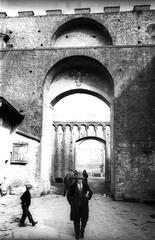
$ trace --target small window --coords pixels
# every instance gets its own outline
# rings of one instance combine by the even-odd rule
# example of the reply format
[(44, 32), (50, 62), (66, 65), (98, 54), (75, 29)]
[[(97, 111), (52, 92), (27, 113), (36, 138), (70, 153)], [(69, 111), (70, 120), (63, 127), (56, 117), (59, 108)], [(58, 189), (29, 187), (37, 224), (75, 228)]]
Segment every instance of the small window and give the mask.
[(28, 143), (14, 143), (13, 146), (13, 150), (10, 163), (13, 164), (26, 164), (28, 161), (27, 162), (28, 158)]

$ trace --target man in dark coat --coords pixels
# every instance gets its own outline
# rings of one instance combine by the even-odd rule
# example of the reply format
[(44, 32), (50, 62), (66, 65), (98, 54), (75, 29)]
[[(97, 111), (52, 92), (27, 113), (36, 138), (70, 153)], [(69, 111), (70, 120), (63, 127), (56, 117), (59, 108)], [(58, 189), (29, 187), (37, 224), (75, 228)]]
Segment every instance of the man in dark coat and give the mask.
[(86, 225), (88, 220), (89, 214), (89, 209), (88, 202), (91, 198), (92, 196), (92, 192), (90, 189), (88, 184), (84, 181), (83, 180), (83, 175), (82, 173), (78, 173), (77, 177), (77, 181), (72, 184), (70, 189), (70, 193), (71, 211), (71, 220), (75, 221), (74, 222), (74, 226), (75, 234), (76, 239), (84, 238), (84, 233)]
[(26, 190), (23, 194), (20, 199), (21, 199), (22, 208), (23, 212), (22, 217), (21, 217), (19, 226), (22, 227), (24, 226), (24, 223), (27, 216), (29, 220), (29, 222), (33, 225), (31, 226), (35, 226), (38, 222), (35, 222), (33, 219), (31, 214), (29, 210), (29, 207), (31, 203), (31, 197), (30, 190), (32, 189), (32, 185), (28, 184), (26, 186)]
[(87, 178), (88, 180), (88, 175), (85, 169), (83, 171), (84, 182), (85, 181), (87, 185), (88, 181)]

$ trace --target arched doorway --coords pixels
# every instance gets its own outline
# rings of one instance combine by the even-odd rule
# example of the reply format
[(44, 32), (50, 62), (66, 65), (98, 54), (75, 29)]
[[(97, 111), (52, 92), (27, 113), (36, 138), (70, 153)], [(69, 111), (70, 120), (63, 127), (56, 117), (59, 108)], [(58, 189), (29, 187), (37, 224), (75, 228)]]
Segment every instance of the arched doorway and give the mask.
[[(67, 128), (60, 122), (54, 123), (54, 109), (57, 103), (61, 100), (68, 96), (76, 94), (86, 94), (94, 97), (106, 103), (110, 108), (113, 96), (113, 81), (108, 71), (101, 63), (94, 59), (89, 57), (83, 56), (71, 56), (57, 62), (49, 71), (46, 77), (44, 85), (43, 102), (43, 123), (41, 145), (42, 149), (41, 154), (42, 159), (41, 162), (41, 179), (44, 191), (50, 187), (50, 183), (51, 175), (57, 174), (58, 177), (63, 177), (64, 172), (59, 170), (66, 167), (66, 162), (62, 160), (66, 153), (66, 147), (61, 147), (65, 142), (65, 138), (69, 133), (72, 149), (68, 148), (72, 153), (72, 163), (75, 163), (74, 155), (76, 141), (79, 139), (80, 129), (78, 123), (65, 123)], [(89, 118), (89, 120), (85, 122), (81, 122), (81, 125), (85, 126), (88, 133), (91, 128), (96, 129), (94, 134), (97, 134), (98, 129), (101, 128), (105, 129), (110, 127), (110, 122), (106, 123), (97, 121), (96, 123), (92, 123)], [(59, 159), (54, 159), (55, 153), (56, 152), (60, 153), (57, 155)], [(103, 113), (102, 107), (99, 112)], [(55, 172), (55, 168), (52, 166), (56, 166), (57, 170)], [(61, 140), (56, 142), (54, 139)], [(110, 146), (107, 152), (110, 152)], [(110, 179), (110, 174), (108, 174), (108, 178)], [(90, 131), (90, 136), (92, 136)], [(57, 132), (58, 127), (59, 131)]]
[(106, 141), (97, 137), (85, 137), (87, 138), (80, 139), (76, 142), (75, 157), (75, 164), (76, 170), (81, 171), (86, 170), (88, 174), (88, 181), (89, 185), (95, 194), (96, 193), (106, 194), (109, 193), (109, 192), (107, 188), (105, 188), (105, 176), (107, 160), (106, 145)]
[(85, 168), (90, 177), (104, 177), (105, 175), (105, 142), (100, 140), (96, 138), (91, 137), (87, 137), (81, 140), (80, 138), (76, 143), (75, 156), (75, 166), (76, 170), (81, 171), (83, 171)]

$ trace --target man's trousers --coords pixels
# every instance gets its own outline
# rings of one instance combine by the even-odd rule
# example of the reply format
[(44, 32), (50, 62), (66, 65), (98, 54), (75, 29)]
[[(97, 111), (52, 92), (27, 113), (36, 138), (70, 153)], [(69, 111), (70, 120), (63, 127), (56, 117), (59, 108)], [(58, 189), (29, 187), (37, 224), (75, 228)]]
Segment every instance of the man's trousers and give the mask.
[(21, 225), (24, 225), (24, 223), (27, 216), (29, 220), (29, 222), (33, 224), (34, 222), (34, 221), (31, 214), (29, 210), (29, 207), (25, 205), (22, 205), (23, 212), (20, 222)]

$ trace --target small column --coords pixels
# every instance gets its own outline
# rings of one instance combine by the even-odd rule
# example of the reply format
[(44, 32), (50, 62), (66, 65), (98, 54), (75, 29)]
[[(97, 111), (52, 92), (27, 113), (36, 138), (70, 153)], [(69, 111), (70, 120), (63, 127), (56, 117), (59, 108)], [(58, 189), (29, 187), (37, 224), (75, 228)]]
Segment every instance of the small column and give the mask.
[(69, 169), (70, 168), (69, 163), (71, 159), (70, 147), (71, 137), (71, 126), (67, 125), (66, 124), (64, 131), (64, 174), (66, 174), (66, 173)]
[(102, 125), (98, 125), (96, 129), (96, 136), (102, 139), (104, 139), (103, 126)]
[(95, 129), (94, 125), (89, 125), (88, 130), (88, 136), (95, 136)]
[(57, 168), (57, 177), (62, 178), (62, 165), (63, 157), (62, 159), (63, 153), (63, 127), (60, 125), (59, 124), (57, 131), (57, 163), (56, 161)]
[(54, 124), (52, 127), (52, 152), (51, 167), (51, 180), (54, 181), (55, 177), (55, 170), (54, 166), (56, 151), (56, 135), (57, 129)]
[(75, 149), (76, 145), (76, 140), (80, 139), (79, 138), (79, 127), (76, 125), (74, 125), (72, 131), (72, 161), (71, 159), (72, 163), (72, 167), (75, 168), (75, 151), (76, 153)]
[(106, 150), (106, 158), (105, 160), (106, 162), (105, 167), (106, 165), (105, 173), (106, 171), (106, 175), (105, 177), (107, 182), (110, 182), (111, 180), (111, 170), (110, 155), (110, 126), (106, 126), (105, 131), (106, 147), (105, 152)]
[(83, 138), (87, 136), (86, 130), (86, 126), (85, 125), (81, 125), (80, 128), (79, 132), (80, 138)]

